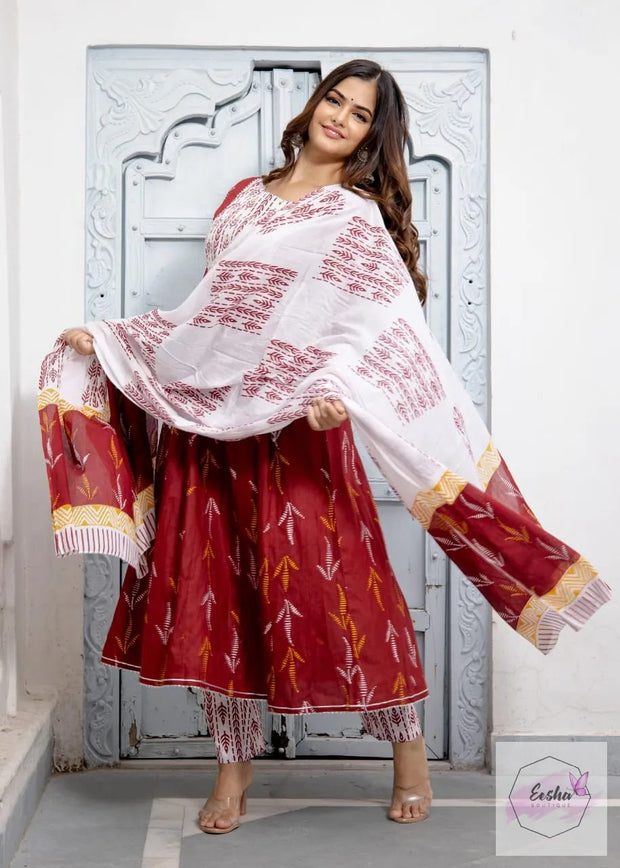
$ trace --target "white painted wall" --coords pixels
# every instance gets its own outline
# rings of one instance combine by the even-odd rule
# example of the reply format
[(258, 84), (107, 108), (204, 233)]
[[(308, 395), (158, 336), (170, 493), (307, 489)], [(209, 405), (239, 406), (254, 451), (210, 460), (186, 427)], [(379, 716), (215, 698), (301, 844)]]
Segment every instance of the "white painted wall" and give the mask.
[[(85, 70), (86, 46), (100, 44), (315, 46), (488, 48), (491, 60), (491, 215), (493, 428), (497, 439), (533, 507), (548, 528), (590, 557), (613, 582), (620, 566), (616, 542), (620, 483), (616, 346), (620, 299), (616, 209), (620, 191), (613, 108), (620, 69), (620, 17), (615, 0), (514, 0), (436, 0), (432, 5), (389, 0), (381, 5), (360, 0), (355, 7), (318, 0), (308, 7), (254, 4), (217, 5), (199, 0), (87, 0), (19, 0), (20, 186), (19, 226), (20, 280), (14, 287), (19, 299), (19, 448), (15, 465), (20, 491), (16, 506), (17, 558), (23, 626), (20, 649), (24, 684), (55, 686), (62, 700), (57, 725), (57, 762), (72, 765), (81, 755), (81, 568), (78, 558), (59, 562), (53, 558), (45, 479), (33, 406), (39, 361), (62, 328), (82, 321), (84, 185)], [(501, 623), (495, 625), (493, 674), (494, 728), (497, 732), (570, 733), (620, 733), (620, 675), (615, 664), (615, 625), (618, 621), (620, 595), (581, 634), (563, 637), (551, 657), (543, 658)]]
[(10, 290), (17, 282), (17, 227), (15, 217), (18, 206), (17, 167), (17, 21), (16, 6), (13, 0), (7, 0), (0, 7), (0, 422), (0, 721), (5, 714), (15, 715), (17, 702), (16, 689), (17, 681), (15, 643), (15, 595), (12, 480), (13, 456), (12, 407), (17, 376), (12, 335), (15, 318), (12, 314), (13, 302)]

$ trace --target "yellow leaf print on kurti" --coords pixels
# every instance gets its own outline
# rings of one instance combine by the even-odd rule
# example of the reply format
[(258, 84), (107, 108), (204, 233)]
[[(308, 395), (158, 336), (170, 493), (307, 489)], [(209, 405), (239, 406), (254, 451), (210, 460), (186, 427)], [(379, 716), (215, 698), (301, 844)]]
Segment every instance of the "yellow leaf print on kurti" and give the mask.
[(332, 612), (328, 613), (335, 623), (345, 632), (349, 634), (350, 638), (349, 645), (355, 658), (359, 659), (360, 654), (366, 640), (366, 634), (359, 638), (358, 628), (348, 609), (348, 605), (345, 592), (342, 586), (337, 583), (339, 602), (339, 611), (338, 615)]
[(276, 677), (275, 668), (276, 667), (272, 666), (269, 673), (267, 677), (268, 693), (268, 697), (270, 701), (274, 699), (276, 688)]
[(282, 586), (284, 591), (287, 592), (289, 585), (289, 579), (290, 575), (289, 570), (299, 571), (299, 567), (294, 560), (285, 554), (274, 571), (274, 578), (277, 578), (281, 576)]
[(358, 515), (360, 514), (359, 506), (357, 502), (361, 495), (352, 484), (347, 484), (347, 488), (349, 495), (351, 505), (355, 514)]
[(328, 508), (327, 516), (323, 515), (320, 516), (320, 520), (324, 526), (333, 532), (336, 533), (335, 512), (335, 492), (331, 492), (329, 488), (327, 488), (327, 493), (329, 505)]
[(252, 515), (250, 523), (250, 528), (246, 527), (245, 530), (247, 537), (252, 543), (256, 544), (258, 539), (258, 511), (255, 497), (252, 501)]
[(203, 551), (202, 559), (207, 561), (207, 566), (210, 574), (211, 563), (214, 559), (215, 555), (213, 547), (211, 540), (207, 540), (207, 542)]
[(206, 680), (206, 675), (212, 648), (210, 640), (208, 636), (205, 636), (200, 648), (199, 653), (199, 657), (201, 658), (203, 679), (204, 677)]
[(270, 464), (270, 469), (273, 474), (278, 493), (283, 494), (282, 479), (282, 474), (283, 466), (290, 466), (290, 463), (277, 448)]
[(126, 629), (122, 638), (117, 635), (115, 636), (115, 640), (122, 654), (126, 656), (131, 647), (139, 640), (139, 635), (137, 632), (132, 638), (133, 628), (133, 620), (131, 616), (128, 616), (128, 620)]
[(269, 596), (269, 572), (268, 559), (265, 557), (261, 566), (258, 577), (263, 595), (267, 603), (270, 603)]
[(381, 596), (379, 585), (382, 584), (382, 579), (374, 568), (370, 566), (367, 590), (372, 590), (376, 601), (379, 607), (383, 611), (385, 611)]
[(305, 660), (294, 647), (289, 646), (287, 650), (286, 654), (280, 667), (280, 671), (282, 671), (286, 668), (292, 685), (295, 691), (299, 692), (297, 681), (296, 662), (306, 663)]
[(393, 694), (398, 696), (404, 702), (405, 696), (406, 680), (401, 672), (398, 672), (393, 687)]
[(337, 616), (334, 612), (329, 612), (330, 617), (344, 630), (347, 631), (347, 620), (348, 616), (347, 611), (347, 606), (346, 595), (341, 585), (337, 583), (336, 584), (338, 591), (339, 613)]

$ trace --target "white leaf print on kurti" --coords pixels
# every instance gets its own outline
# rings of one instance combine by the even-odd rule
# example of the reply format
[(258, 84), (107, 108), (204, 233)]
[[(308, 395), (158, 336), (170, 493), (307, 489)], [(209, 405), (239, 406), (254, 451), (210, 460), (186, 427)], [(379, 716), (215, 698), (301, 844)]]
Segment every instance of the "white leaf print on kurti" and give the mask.
[(286, 637), (289, 645), (293, 645), (291, 630), (292, 630), (292, 615), (299, 617), (303, 617), (302, 613), (287, 599), (286, 599), (276, 619), (275, 623), (279, 623), (283, 620), (283, 625)]
[(201, 601), (201, 606), (205, 607), (205, 613), (208, 631), (212, 631), (212, 618), (213, 606), (215, 605), (216, 601), (215, 595), (210, 584)]
[(330, 540), (325, 535), (324, 539), (326, 544), (326, 553), (324, 566), (317, 565), (317, 569), (326, 581), (332, 581), (334, 577), (340, 568), (341, 564), (341, 558), (334, 562), (333, 549)]
[(214, 515), (220, 516), (220, 510), (214, 498), (210, 496), (205, 507), (204, 513), (208, 518), (208, 529), (209, 539), (212, 535), (212, 523)]
[(174, 627), (172, 624), (172, 607), (169, 601), (166, 605), (166, 613), (163, 626), (156, 625), (155, 629), (160, 637), (162, 644), (167, 645), (171, 636), (174, 631)]
[(240, 662), (239, 651), (240, 647), (239, 636), (237, 628), (233, 626), (233, 638), (230, 655), (226, 654), (224, 655), (227, 663), (232, 673), (234, 674)]
[(285, 524), (285, 527), (288, 540), (291, 545), (294, 545), (294, 516), (303, 519), (306, 517), (289, 501), (286, 505), (284, 510), (278, 521), (278, 526)]
[(394, 626), (390, 620), (388, 620), (386, 636), (385, 641), (390, 644), (390, 647), (395, 660), (395, 661), (400, 662), (400, 658), (398, 652), (397, 643), (396, 641), (399, 635)]

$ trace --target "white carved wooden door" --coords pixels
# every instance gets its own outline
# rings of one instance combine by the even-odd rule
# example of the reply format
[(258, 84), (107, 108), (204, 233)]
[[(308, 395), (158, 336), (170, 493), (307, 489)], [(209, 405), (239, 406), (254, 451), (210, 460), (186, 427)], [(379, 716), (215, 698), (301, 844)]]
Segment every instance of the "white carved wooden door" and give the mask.
[[(90, 316), (129, 316), (155, 307), (172, 308), (190, 292), (204, 271), (203, 243), (216, 207), (236, 180), (268, 171), (279, 157), (277, 147), (284, 124), (302, 108), (321, 74), (351, 56), (327, 51), (255, 52), (175, 49), (102, 49), (90, 72), (89, 169), (88, 312)], [(481, 56), (416, 52), (359, 52), (389, 67), (405, 92), (411, 115), (411, 139), (406, 155), (414, 201), (414, 221), (420, 232), (423, 267), (431, 279), (426, 315), (435, 334), (484, 413), (484, 344), (480, 337), (485, 311), (483, 286), (485, 274), (484, 195), (485, 153), (482, 140), (484, 93)], [(367, 456), (363, 454), (392, 564), (413, 617), (430, 693), (421, 710), (429, 758), (445, 757), (449, 733), (466, 763), (476, 762), (484, 741), (485, 704), (483, 695), (485, 624), (477, 601), (453, 579), (451, 597), (454, 624), (451, 674), (446, 664), (448, 566), (444, 555), (410, 518)], [(196, 688), (140, 686), (135, 673), (122, 671), (117, 707), (109, 669), (97, 663), (103, 628), (101, 613), (109, 612), (118, 588), (106, 585), (107, 559), (86, 560), (85, 718), (87, 763), (114, 761), (113, 707), (120, 709), (117, 757), (213, 756)], [(275, 754), (373, 756), (388, 755), (391, 749), (363, 733), (359, 714), (272, 715), (264, 712), (265, 737)], [(476, 127), (461, 108), (474, 93)], [(448, 700), (464, 717), (448, 723)], [(461, 650), (467, 644), (472, 655), (461, 662)], [(117, 226), (123, 246), (112, 240)], [(477, 703), (465, 706), (472, 689)], [(273, 56), (286, 60), (274, 69)]]

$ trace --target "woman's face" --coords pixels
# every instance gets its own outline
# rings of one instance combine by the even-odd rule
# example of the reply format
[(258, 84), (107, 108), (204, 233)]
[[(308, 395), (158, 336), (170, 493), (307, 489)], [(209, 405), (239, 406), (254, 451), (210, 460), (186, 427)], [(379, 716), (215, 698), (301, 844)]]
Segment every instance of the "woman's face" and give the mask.
[(325, 96), (316, 107), (308, 128), (308, 145), (326, 157), (344, 162), (360, 145), (370, 130), (376, 104), (376, 82), (349, 76), (337, 84)]

